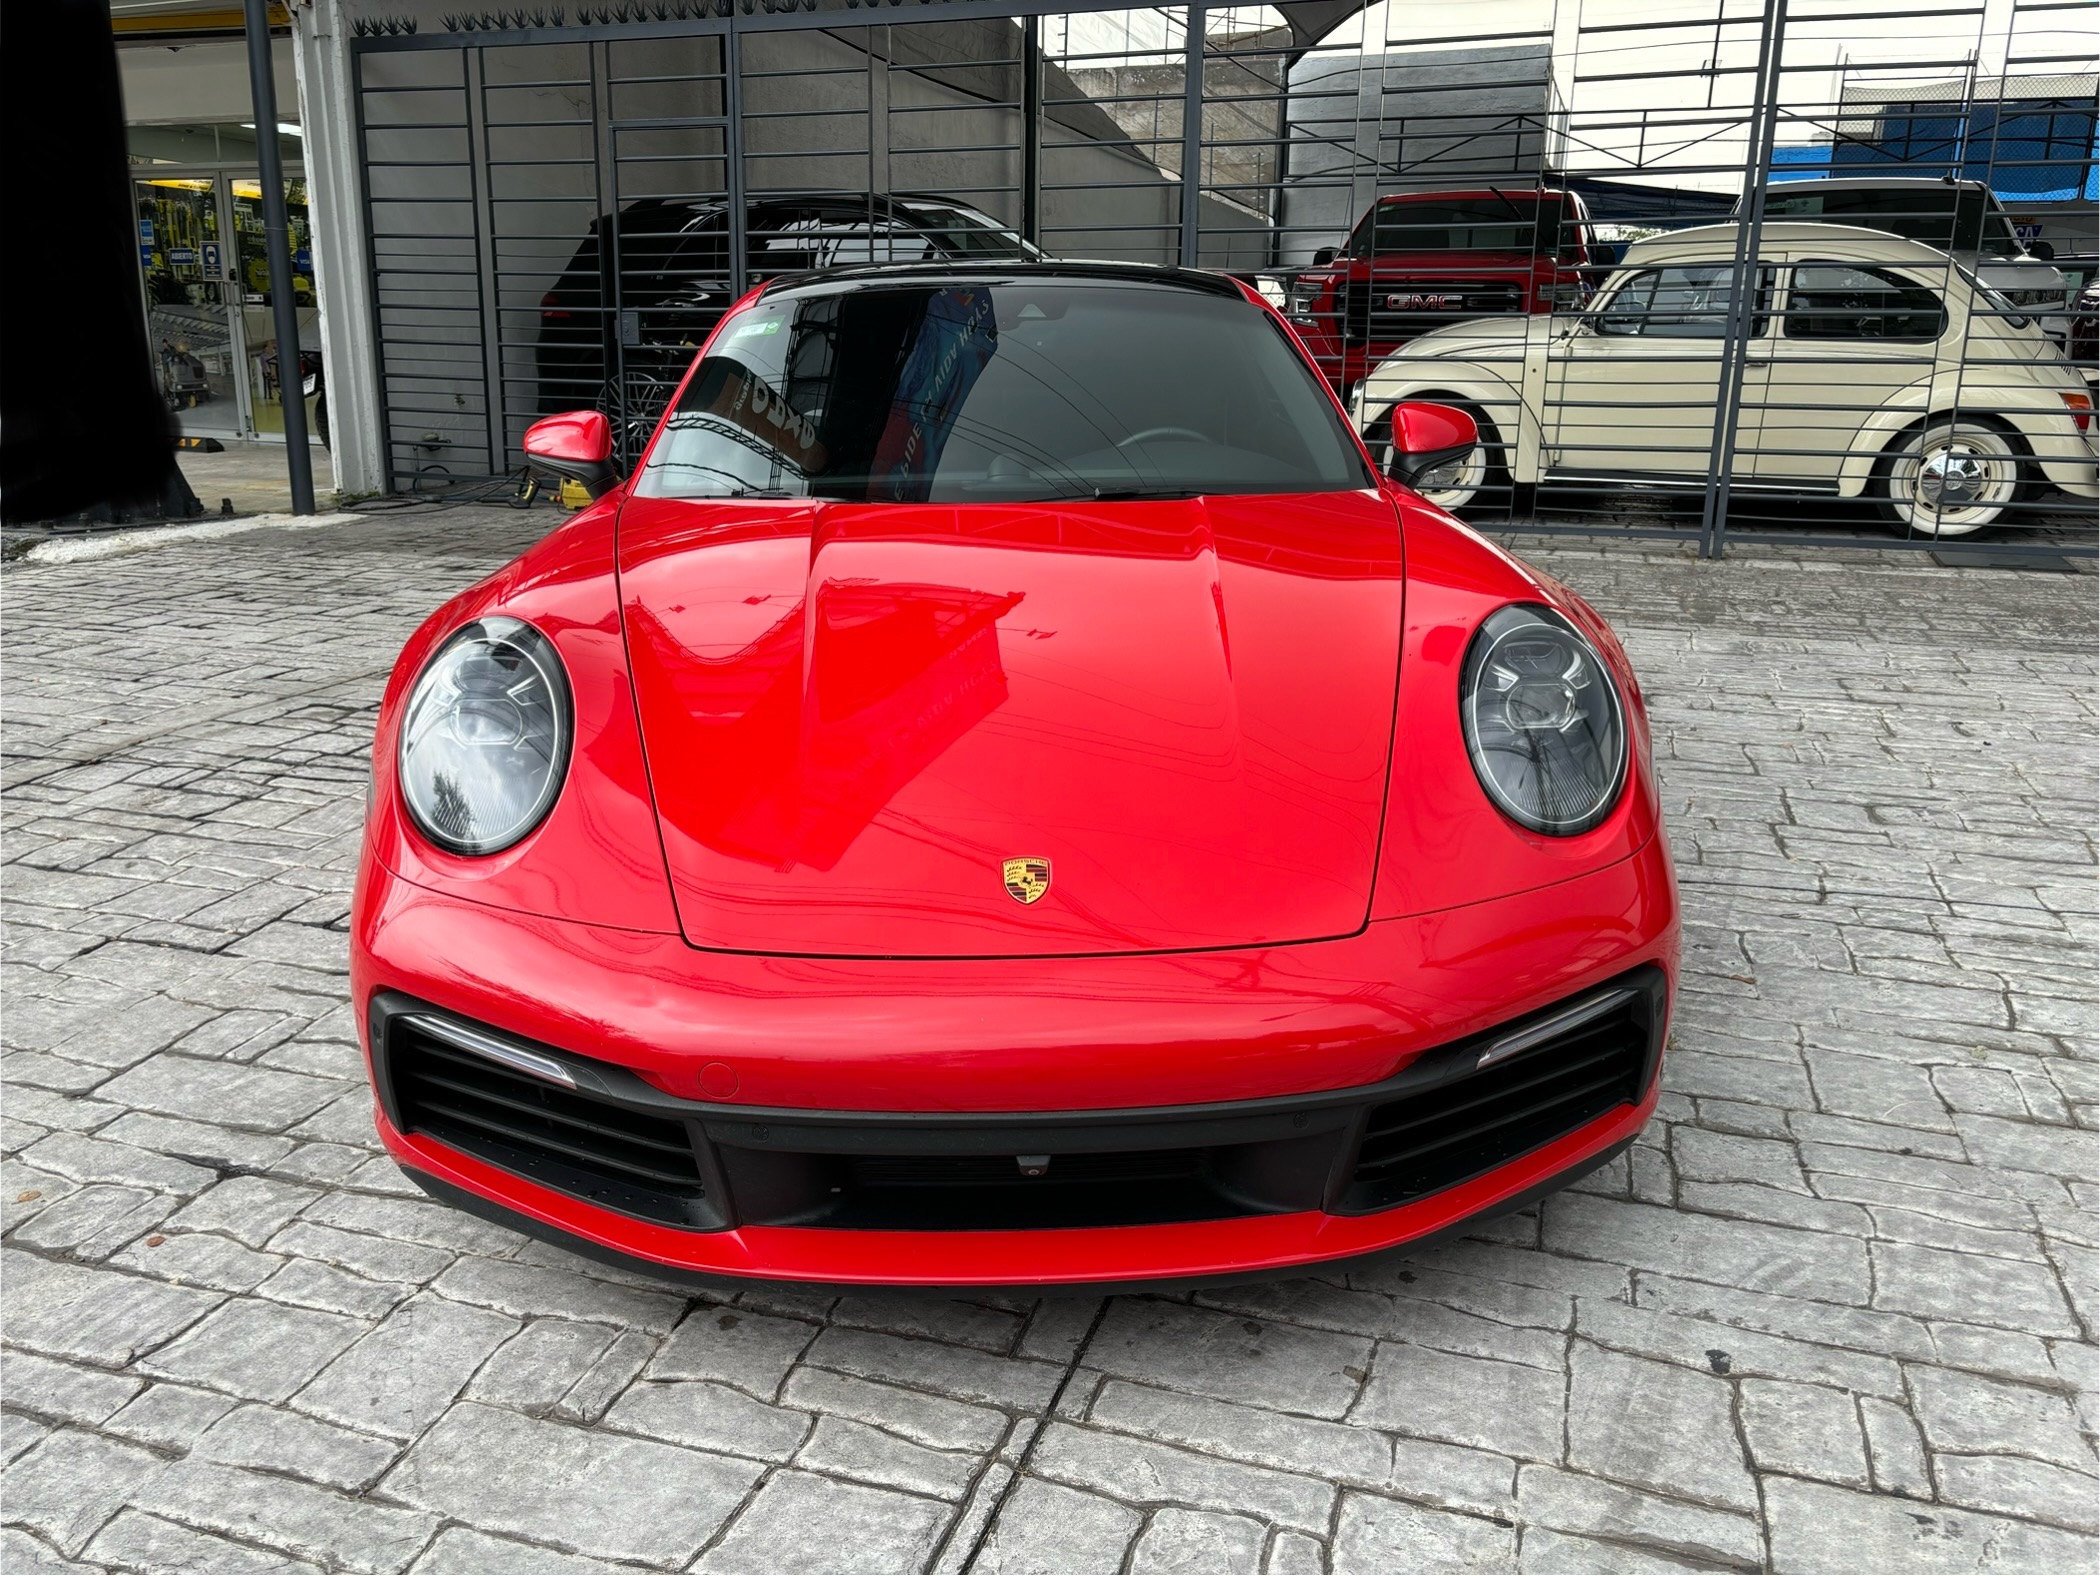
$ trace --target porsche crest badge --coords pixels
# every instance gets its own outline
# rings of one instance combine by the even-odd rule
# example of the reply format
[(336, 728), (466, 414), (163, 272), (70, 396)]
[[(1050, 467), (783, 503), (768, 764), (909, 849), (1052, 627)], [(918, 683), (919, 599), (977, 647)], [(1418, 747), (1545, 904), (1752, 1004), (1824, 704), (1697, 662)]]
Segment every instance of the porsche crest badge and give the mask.
[(1002, 877), (1006, 890), (1018, 902), (1024, 905), (1031, 905), (1043, 897), (1049, 889), (1051, 880), (1051, 867), (1048, 858), (1028, 857), (1007, 858), (1002, 865)]

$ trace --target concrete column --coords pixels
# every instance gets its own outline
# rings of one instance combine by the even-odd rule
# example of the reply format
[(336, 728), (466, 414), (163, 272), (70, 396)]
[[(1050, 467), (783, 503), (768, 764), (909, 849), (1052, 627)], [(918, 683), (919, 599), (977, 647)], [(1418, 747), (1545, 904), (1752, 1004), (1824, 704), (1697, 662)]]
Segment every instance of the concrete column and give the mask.
[(370, 266), (364, 231), (362, 183), (350, 70), (351, 28), (341, 0), (313, 0), (290, 8), (307, 183), (314, 266), (328, 402), (335, 487), (348, 494), (380, 492), (386, 485)]
[(1547, 134), (1542, 140), (1541, 157), (1547, 166), (1563, 172), (1576, 160), (1570, 157), (1569, 130), (1577, 97), (1576, 78), (1578, 72), (1584, 0), (1552, 0), (1551, 40), (1548, 70), (1550, 84), (1547, 96)]

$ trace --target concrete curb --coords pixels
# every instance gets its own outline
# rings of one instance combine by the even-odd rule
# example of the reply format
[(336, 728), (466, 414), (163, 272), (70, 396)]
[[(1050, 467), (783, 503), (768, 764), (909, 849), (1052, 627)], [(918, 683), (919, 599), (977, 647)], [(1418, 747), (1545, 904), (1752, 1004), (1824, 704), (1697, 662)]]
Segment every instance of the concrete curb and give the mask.
[(147, 551), (162, 546), (207, 541), (263, 529), (305, 529), (347, 523), (360, 517), (348, 511), (304, 516), (268, 513), (229, 520), (213, 520), (89, 536), (57, 538), (39, 542), (22, 555), (22, 562), (40, 564), (69, 564)]

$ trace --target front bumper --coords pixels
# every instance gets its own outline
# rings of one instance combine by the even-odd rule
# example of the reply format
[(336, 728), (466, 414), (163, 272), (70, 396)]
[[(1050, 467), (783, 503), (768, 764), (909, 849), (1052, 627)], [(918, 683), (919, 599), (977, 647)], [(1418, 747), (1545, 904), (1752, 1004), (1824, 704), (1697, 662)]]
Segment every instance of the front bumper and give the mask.
[[(675, 937), (615, 932), (501, 912), (427, 892), (367, 863), (354, 916), (353, 983), (381, 1091), (380, 1133), (391, 1154), (429, 1189), (581, 1248), (680, 1273), (838, 1284), (1085, 1285), (1262, 1274), (1412, 1243), (1559, 1185), (1629, 1143), (1650, 1112), (1678, 937), (1674, 890), (1661, 840), (1611, 869), (1498, 902), (1377, 925), (1341, 942), (1225, 953), (1049, 960), (875, 962), (747, 957), (695, 951)], [(694, 1138), (701, 1178), (685, 1211), (579, 1184), (576, 1177), (455, 1136), (390, 1085), (388, 1024), (405, 1012), (466, 1024), (530, 1048)], [(1366, 1128), (1429, 1099), (1509, 1029), (1630, 984), (1643, 993), (1647, 1040), (1620, 1093), (1489, 1168), (1367, 1189), (1355, 1165)], [(854, 1188), (920, 1165), (1001, 1168), (1050, 1157), (1052, 1176), (1098, 1171), (1094, 1203), (1044, 1211), (1035, 1192), (989, 1189), (972, 1219), (967, 1188), (946, 1194), (939, 1230), (880, 1202), (933, 1196)], [(1099, 1212), (1118, 1187), (1146, 1201)], [(1154, 1161), (1200, 1154), (1170, 1177)]]

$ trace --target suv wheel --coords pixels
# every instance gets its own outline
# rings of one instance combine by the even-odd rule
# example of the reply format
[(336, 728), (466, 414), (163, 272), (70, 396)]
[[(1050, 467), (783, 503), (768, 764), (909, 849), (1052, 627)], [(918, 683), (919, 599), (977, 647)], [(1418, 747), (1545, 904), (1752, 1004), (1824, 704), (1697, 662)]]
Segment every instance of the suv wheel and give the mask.
[(606, 378), (593, 405), (607, 417), (614, 430), (615, 452), (627, 468), (637, 464), (652, 435), (675, 386), (646, 371), (629, 371), (624, 388), (617, 378)]
[(1958, 418), (1937, 418), (1902, 435), (1877, 464), (1873, 488), (1879, 508), (1890, 521), (1914, 534), (1932, 537), (1962, 536), (1998, 522), (2018, 498), (2022, 485), (2023, 459), (2011, 438), (1994, 426)]

